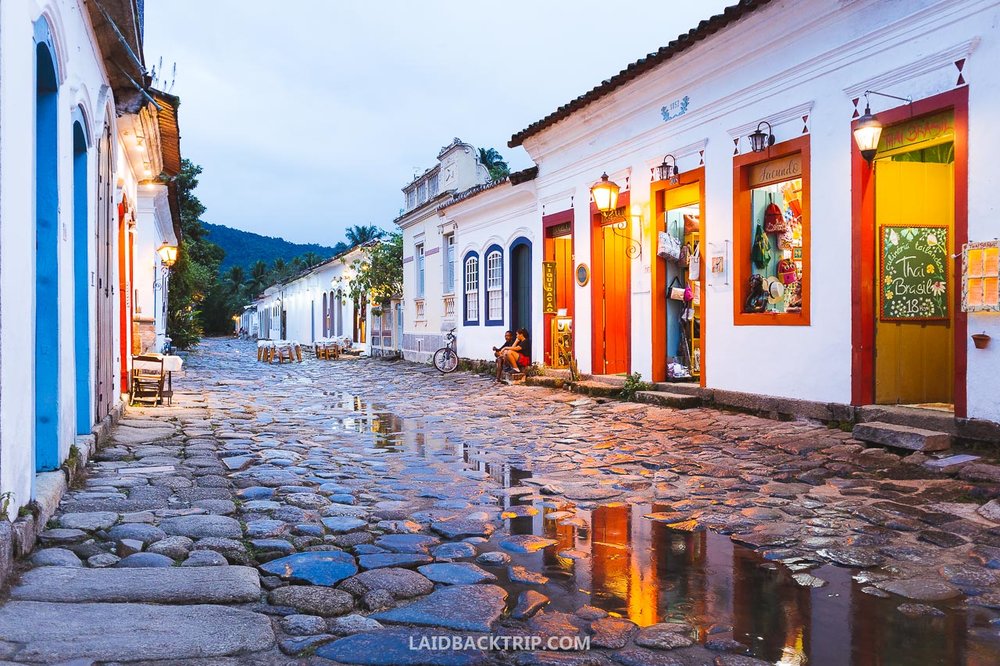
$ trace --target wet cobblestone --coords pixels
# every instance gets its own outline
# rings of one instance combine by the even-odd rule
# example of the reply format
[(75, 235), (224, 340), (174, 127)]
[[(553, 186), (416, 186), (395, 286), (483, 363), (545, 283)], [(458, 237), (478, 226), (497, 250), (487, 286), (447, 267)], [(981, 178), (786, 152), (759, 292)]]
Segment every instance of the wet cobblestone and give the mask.
[[(1000, 495), (990, 464), (949, 476), (923, 467), (926, 456), (867, 448), (847, 433), (810, 422), (781, 422), (704, 408), (680, 410), (591, 398), (546, 388), (496, 385), (487, 378), (398, 362), (349, 358), (282, 365), (258, 364), (251, 343), (210, 339), (189, 357), (172, 406), (130, 411), (107, 446), (91, 461), (83, 485), (69, 492), (29, 565), (60, 575), (65, 568), (146, 571), (152, 586), (161, 565), (255, 567), (261, 584), (257, 600), (229, 605), (268, 621), (226, 616), (235, 637), (210, 653), (254, 663), (348, 663), (806, 663), (996, 663), (1000, 658), (998, 583), (1000, 529), (991, 500)], [(469, 649), (446, 653), (407, 650), (405, 642), (430, 631), (505, 636), (590, 637), (590, 653), (540, 650), (531, 655)], [(44, 661), (49, 652), (26, 640), (9, 612), (0, 623), (0, 659)], [(99, 652), (102, 660), (143, 661), (141, 638), (120, 639), (120, 646)], [(205, 600), (192, 590), (183, 603), (210, 604), (229, 593), (221, 582)], [(95, 658), (84, 644), (60, 646), (60, 658)], [(867, 623), (882, 626), (882, 639), (858, 629)], [(78, 603), (105, 600), (106, 594), (83, 592)], [(73, 604), (48, 603), (52, 612), (72, 613)], [(156, 618), (156, 606), (145, 606), (139, 617)], [(196, 658), (182, 645), (174, 659)]]

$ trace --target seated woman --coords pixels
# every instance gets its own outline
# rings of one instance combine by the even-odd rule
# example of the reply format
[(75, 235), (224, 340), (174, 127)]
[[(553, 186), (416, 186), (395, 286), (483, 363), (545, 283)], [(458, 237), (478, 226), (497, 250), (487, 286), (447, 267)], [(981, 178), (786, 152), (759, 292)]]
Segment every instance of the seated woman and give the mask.
[(514, 341), (515, 336), (513, 332), (509, 330), (504, 333), (504, 341), (501, 347), (492, 347), (496, 360), (496, 382), (501, 380), (507, 351)]
[(528, 334), (526, 329), (522, 328), (517, 331), (514, 342), (506, 351), (506, 359), (513, 372), (519, 372), (525, 367), (530, 364), (530, 344), (528, 340)]

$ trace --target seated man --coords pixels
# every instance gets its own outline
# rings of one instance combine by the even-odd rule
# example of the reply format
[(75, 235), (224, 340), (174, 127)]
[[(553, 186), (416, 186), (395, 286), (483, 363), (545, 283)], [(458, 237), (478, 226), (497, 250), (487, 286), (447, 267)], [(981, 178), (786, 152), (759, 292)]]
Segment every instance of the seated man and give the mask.
[(509, 330), (504, 333), (504, 343), (499, 347), (492, 347), (496, 360), (496, 380), (499, 381), (501, 380), (507, 350), (514, 342), (515, 336), (513, 332)]
[(530, 345), (526, 328), (522, 328), (517, 331), (513, 344), (506, 349), (506, 359), (513, 372), (519, 372), (525, 367), (530, 364)]

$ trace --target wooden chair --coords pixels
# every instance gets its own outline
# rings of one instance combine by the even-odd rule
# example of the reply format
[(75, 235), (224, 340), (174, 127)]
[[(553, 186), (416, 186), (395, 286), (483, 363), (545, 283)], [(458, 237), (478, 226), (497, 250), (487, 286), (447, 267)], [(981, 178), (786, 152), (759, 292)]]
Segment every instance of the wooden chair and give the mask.
[(129, 402), (130, 406), (141, 402), (156, 405), (161, 403), (163, 396), (163, 391), (165, 376), (162, 357), (153, 355), (133, 356), (133, 368), (131, 372), (130, 398)]

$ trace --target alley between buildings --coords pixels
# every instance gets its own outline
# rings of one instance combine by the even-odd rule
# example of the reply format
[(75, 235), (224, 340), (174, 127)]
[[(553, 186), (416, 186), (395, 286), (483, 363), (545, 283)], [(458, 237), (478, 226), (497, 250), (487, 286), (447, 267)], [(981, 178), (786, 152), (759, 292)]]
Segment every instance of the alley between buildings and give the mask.
[[(210, 339), (189, 354), (171, 406), (129, 411), (78, 487), (69, 492), (0, 611), (0, 659), (18, 663), (88, 662), (425, 664), (836, 664), (859, 663), (984, 664), (1000, 662), (996, 626), (1000, 621), (1000, 506), (1000, 467), (977, 463), (947, 475), (925, 468), (926, 457), (865, 448), (845, 432), (810, 422), (781, 422), (711, 409), (675, 410), (577, 395), (548, 388), (500, 385), (466, 372), (443, 376), (428, 366), (371, 359), (315, 360), (282, 365), (258, 363), (252, 343)], [(533, 652), (413, 649), (424, 636), (542, 637), (542, 649)], [(589, 650), (554, 655), (547, 647), (573, 647), (573, 639), (589, 639)]]

